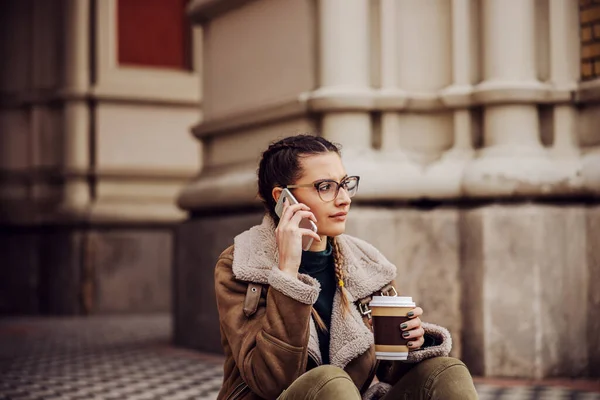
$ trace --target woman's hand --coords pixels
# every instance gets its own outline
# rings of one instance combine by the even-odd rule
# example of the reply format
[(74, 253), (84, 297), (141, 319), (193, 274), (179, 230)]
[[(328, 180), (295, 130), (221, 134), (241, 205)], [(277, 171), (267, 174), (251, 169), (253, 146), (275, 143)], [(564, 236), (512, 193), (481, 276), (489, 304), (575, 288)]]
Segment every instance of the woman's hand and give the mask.
[(403, 333), (403, 337), (409, 340), (408, 344), (409, 350), (415, 350), (420, 348), (424, 343), (424, 330), (421, 325), (421, 321), (420, 317), (423, 313), (422, 308), (417, 307), (408, 313), (409, 320), (399, 326)]
[(283, 211), (278, 225), (275, 232), (279, 256), (279, 269), (282, 271), (296, 278), (300, 266), (302, 251), (302, 240), (303, 236), (310, 236), (320, 242), (321, 238), (318, 234), (309, 229), (300, 228), (299, 225), (303, 218), (310, 218), (316, 224), (317, 220), (309, 207), (301, 203), (293, 205), (289, 205), (288, 199), (284, 199)]

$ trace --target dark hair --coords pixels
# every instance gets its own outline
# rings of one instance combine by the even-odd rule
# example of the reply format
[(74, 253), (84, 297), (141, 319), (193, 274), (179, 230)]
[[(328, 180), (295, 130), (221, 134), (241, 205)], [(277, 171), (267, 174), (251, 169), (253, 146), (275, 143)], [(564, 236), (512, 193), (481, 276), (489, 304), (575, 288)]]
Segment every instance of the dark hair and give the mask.
[[(298, 135), (285, 138), (273, 143), (263, 152), (258, 171), (258, 193), (267, 211), (276, 223), (280, 221), (274, 210), (276, 203), (272, 195), (273, 187), (283, 187), (295, 183), (302, 173), (300, 162), (302, 157), (333, 152), (341, 156), (340, 146), (318, 136), (306, 135)], [(344, 259), (337, 242), (335, 238), (330, 238), (333, 251), (336, 279), (338, 280), (337, 289), (341, 292), (342, 308), (344, 313), (349, 312), (350, 308), (348, 297), (345, 292), (344, 283), (344, 273), (343, 269)], [(311, 313), (318, 328), (322, 330), (327, 328), (313, 306)]]
[(302, 157), (332, 152), (341, 155), (340, 146), (335, 144), (321, 137), (317, 136), (302, 134), (304, 135), (291, 136), (272, 143), (263, 153), (259, 164), (258, 173), (258, 193), (264, 205), (266, 210), (277, 223), (279, 219), (276, 215), (274, 209), (276, 203), (272, 195), (272, 191), (274, 187), (284, 187), (297, 181), (302, 174), (300, 162)]

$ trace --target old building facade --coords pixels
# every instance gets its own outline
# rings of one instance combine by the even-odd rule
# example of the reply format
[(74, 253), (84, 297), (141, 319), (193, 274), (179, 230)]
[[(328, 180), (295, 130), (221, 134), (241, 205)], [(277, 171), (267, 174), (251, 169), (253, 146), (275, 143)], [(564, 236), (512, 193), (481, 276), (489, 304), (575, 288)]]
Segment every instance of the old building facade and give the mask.
[(200, 38), (198, 29), (193, 33), (184, 11), (186, 1), (94, 0), (8, 0), (0, 3), (0, 314), (50, 314), (69, 315), (117, 312), (169, 312), (171, 304), (172, 227), (186, 216), (173, 202), (182, 185), (199, 169), (199, 144), (192, 139), (188, 128), (198, 121), (201, 89), (199, 75)]
[(399, 291), (416, 298), (426, 311), (428, 319), (449, 327), (455, 338), (454, 354), (463, 358), (477, 375), (530, 377), (599, 375), (600, 369), (600, 299), (594, 286), (600, 276), (600, 253), (597, 241), (600, 234), (600, 98), (598, 26), (600, 7), (597, 1), (553, 0), (413, 0), (226, 1), (195, 0), (188, 7), (190, 17), (204, 29), (203, 120), (192, 130), (204, 148), (204, 167), (197, 179), (185, 187), (178, 199), (179, 206), (190, 213), (190, 219), (178, 229), (175, 269), (175, 332), (178, 343), (208, 350), (220, 348), (211, 286), (212, 267), (220, 251), (232, 243), (233, 235), (260, 221), (261, 213), (256, 197), (255, 174), (260, 151), (278, 137), (311, 131), (343, 145), (345, 169), (361, 176), (361, 189), (354, 202), (348, 231), (373, 243), (398, 266)]
[(212, 276), (215, 259), (237, 233), (259, 222), (263, 214), (256, 196), (256, 171), (259, 154), (272, 141), (290, 134), (314, 133), (341, 144), (347, 172), (361, 176), (361, 188), (348, 223), (348, 232), (371, 242), (398, 266), (399, 292), (413, 296), (426, 311), (427, 320), (447, 326), (454, 333), (454, 352), (478, 375), (541, 378), (551, 376), (600, 376), (600, 294), (594, 286), (600, 279), (600, 0), (117, 0), (24, 0), (0, 2), (0, 314), (78, 314), (173, 311), (175, 343), (207, 351), (220, 351)]

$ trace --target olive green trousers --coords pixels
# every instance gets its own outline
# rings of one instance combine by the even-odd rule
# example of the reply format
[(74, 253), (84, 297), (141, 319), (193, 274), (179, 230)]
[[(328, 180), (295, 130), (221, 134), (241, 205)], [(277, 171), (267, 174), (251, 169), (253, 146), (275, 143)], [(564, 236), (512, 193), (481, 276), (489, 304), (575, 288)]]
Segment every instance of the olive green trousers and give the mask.
[[(435, 357), (416, 364), (380, 399), (385, 400), (465, 400), (478, 399), (471, 376), (467, 368), (460, 360), (449, 357)], [(326, 365), (312, 369), (301, 376), (295, 381), (282, 393), (278, 399), (283, 400), (308, 400), (319, 399), (348, 400), (361, 399), (361, 395), (348, 374), (340, 368), (330, 365)]]

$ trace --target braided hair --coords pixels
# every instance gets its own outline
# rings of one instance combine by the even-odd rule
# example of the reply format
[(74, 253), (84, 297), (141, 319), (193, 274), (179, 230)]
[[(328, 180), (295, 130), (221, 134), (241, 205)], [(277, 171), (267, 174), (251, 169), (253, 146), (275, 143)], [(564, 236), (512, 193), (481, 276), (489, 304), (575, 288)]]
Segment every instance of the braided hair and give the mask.
[[(263, 152), (258, 169), (258, 194), (262, 201), (266, 210), (276, 223), (280, 221), (274, 210), (276, 203), (272, 195), (273, 187), (284, 187), (297, 181), (302, 174), (300, 161), (302, 157), (332, 152), (341, 155), (339, 145), (334, 144), (322, 137), (310, 135), (298, 135), (285, 138), (273, 143)], [(335, 274), (337, 282), (337, 288), (340, 292), (344, 314), (350, 310), (350, 304), (344, 286), (343, 258), (338, 243), (335, 238), (331, 238), (335, 268)], [(312, 315), (318, 327), (323, 330), (327, 328), (313, 307)]]

